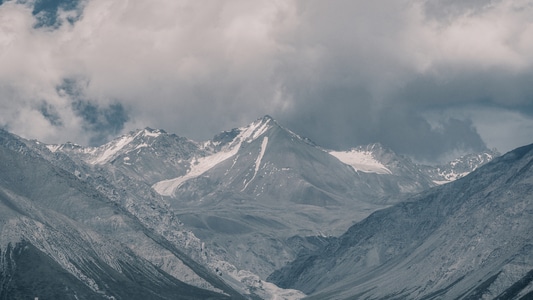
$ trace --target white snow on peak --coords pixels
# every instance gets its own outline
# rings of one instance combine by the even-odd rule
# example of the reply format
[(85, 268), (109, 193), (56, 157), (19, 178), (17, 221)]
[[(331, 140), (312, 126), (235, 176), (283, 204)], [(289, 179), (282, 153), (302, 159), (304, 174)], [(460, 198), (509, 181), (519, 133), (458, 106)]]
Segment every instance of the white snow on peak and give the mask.
[[(87, 147), (82, 150), (84, 154), (88, 155), (86, 162), (94, 165), (99, 164), (103, 164), (113, 159), (118, 153), (139, 136), (146, 137), (157, 137), (161, 135), (161, 131), (157, 130), (143, 129), (145, 130), (140, 130), (134, 134), (132, 133), (119, 137), (119, 138), (99, 147)], [(143, 142), (137, 146), (134, 150), (150, 146)], [(49, 145), (48, 148), (53, 152), (59, 149), (54, 145)]]
[(46, 145), (47, 148), (53, 153), (54, 153), (62, 146), (60, 145)]
[(255, 165), (254, 174), (252, 178), (247, 182), (246, 183), (241, 191), (244, 191), (249, 184), (251, 182), (254, 180), (260, 167), (262, 159), (264, 155), (268, 142), (268, 137), (266, 136), (262, 139), (261, 150), (257, 158), (256, 157)]
[(238, 137), (235, 139), (240, 138), (240, 141), (245, 141), (250, 142), (256, 139), (263, 134), (271, 127), (268, 120), (260, 119), (261, 120), (257, 120), (251, 124), (246, 127), (242, 128), (240, 128), (240, 133)]
[[(176, 178), (165, 180), (155, 183), (152, 187), (158, 194), (165, 196), (171, 196), (177, 188), (178, 188), (187, 180), (198, 177), (215, 166), (236, 154), (240, 148), (243, 142), (250, 142), (265, 133), (270, 127), (268, 120), (260, 119), (246, 127), (240, 128), (240, 133), (232, 142), (218, 152), (208, 156), (197, 158), (193, 158), (190, 164), (190, 168), (187, 174)], [(263, 147), (266, 147), (268, 140), (267, 138), (263, 140), (264, 146), (262, 146), (261, 159), (264, 152)], [(258, 171), (260, 160), (259, 158), (259, 164), (256, 160), (256, 172)]]
[(267, 131), (270, 126), (269, 126), (268, 122), (263, 122), (260, 127), (255, 130), (253, 134), (252, 139), (256, 139), (265, 132)]
[(147, 137), (153, 137), (155, 138), (161, 135), (161, 132), (159, 130), (155, 130), (151, 131), (147, 129), (144, 129), (143, 131), (143, 135)]
[(351, 166), (355, 171), (361, 171), (366, 173), (387, 174), (392, 174), (392, 172), (384, 165), (378, 161), (374, 158), (371, 151), (364, 151), (353, 149), (350, 151), (329, 151), (329, 155), (330, 154), (338, 159), (342, 162), (346, 164)]
[(141, 148), (149, 147), (149, 145), (145, 143), (141, 143), (143, 144), (138, 144), (140, 145), (136, 146), (134, 150), (137, 150)]
[(102, 164), (108, 161), (118, 152), (127, 145), (134, 140), (135, 136), (126, 135), (121, 137), (117, 140), (111, 143), (107, 144), (103, 146), (104, 148), (102, 153), (98, 155), (93, 159), (89, 161), (89, 163), (94, 164)]

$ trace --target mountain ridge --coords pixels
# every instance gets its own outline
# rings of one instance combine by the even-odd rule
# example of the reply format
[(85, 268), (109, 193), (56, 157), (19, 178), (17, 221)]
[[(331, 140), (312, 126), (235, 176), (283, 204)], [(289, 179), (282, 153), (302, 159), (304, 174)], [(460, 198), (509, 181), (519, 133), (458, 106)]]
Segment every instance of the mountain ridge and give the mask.
[[(247, 297), (299, 299), (304, 295), (296, 290), (285, 290), (265, 281), (268, 275), (304, 253), (310, 253), (324, 247), (331, 236), (340, 235), (354, 223), (377, 211), (404, 199), (393, 195), (415, 193), (437, 184), (420, 166), (382, 146), (372, 145), (350, 150), (356, 156), (361, 154), (356, 151), (366, 151), (362, 160), (356, 160), (356, 164), (368, 166), (378, 161), (389, 172), (364, 172), (334, 156), (327, 150), (283, 127), (268, 115), (245, 126), (220, 133), (209, 141), (197, 142), (157, 129), (146, 128), (133, 131), (99, 147), (85, 147), (69, 143), (61, 145), (50, 145), (14, 137), (7, 145), (23, 155), (45, 161), (81, 188), (88, 191), (87, 196), (106, 199), (122, 218), (133, 218), (145, 236), (133, 244), (130, 234), (118, 237), (119, 241), (134, 250), (133, 254), (148, 265), (154, 265), (173, 277), (200, 288), (207, 288), (214, 292)], [(34, 185), (23, 179), (18, 184), (26, 184), (32, 193), (30, 198), (55, 195), (51, 189), (42, 190), (44, 172), (29, 173)], [(167, 181), (169, 188), (155, 188)], [(28, 164), (21, 169), (31, 169), (33, 165)], [(59, 175), (47, 172), (52, 179)], [(112, 234), (106, 233), (107, 238), (114, 238)]]
[[(158, 294), (156, 285), (164, 284), (167, 290), (184, 295), (202, 294), (212, 297), (227, 297), (218, 293), (187, 285), (162, 271), (130, 249), (124, 246), (132, 236), (138, 243), (151, 243), (156, 246), (150, 239), (137, 230), (143, 226), (134, 218), (121, 212), (121, 209), (101, 193), (81, 181), (73, 174), (53, 166), (16, 137), (0, 132), (1, 145), (0, 150), (1, 161), (0, 190), (2, 212), (1, 233), (2, 267), (9, 267), (2, 272), (2, 278), (10, 278), (22, 272), (26, 274), (29, 270), (20, 269), (15, 267), (23, 265), (6, 256), (11, 249), (25, 250), (28, 242), (32, 245), (29, 255), (36, 258), (45, 256), (51, 258), (43, 261), (53, 269), (59, 267), (79, 280), (81, 284), (66, 294), (75, 295), (77, 290), (87, 292), (83, 285), (92, 290), (90, 298), (97, 297), (142, 298), (149, 295), (153, 298), (166, 298), (165, 292)], [(108, 286), (114, 281), (122, 282), (125, 287), (115, 286), (110, 290)], [(9, 295), (9, 286), (1, 290), (2, 295)], [(183, 275), (192, 273), (182, 266)], [(46, 298), (51, 295), (44, 294), (39, 296)]]
[[(329, 235), (339, 235), (353, 223), (350, 216), (360, 220), (375, 210), (388, 206), (390, 201), (402, 201), (390, 196), (400, 193), (413, 193), (436, 185), (433, 179), (421, 167), (405, 157), (397, 155), (391, 150), (378, 144), (357, 147), (350, 151), (357, 156), (361, 152), (365, 152), (364, 160), (358, 160), (358, 164), (368, 164), (365, 159), (369, 158), (382, 165), (388, 172), (362, 172), (331, 154), (331, 150), (327, 150), (281, 126), (271, 116), (264, 116), (245, 126), (216, 134), (212, 140), (197, 142), (168, 134), (162, 130), (150, 130), (148, 140), (141, 139), (148, 129), (134, 131), (102, 146), (100, 150), (78, 148), (64, 152), (74, 159), (84, 161), (93, 167), (108, 169), (112, 173), (119, 171), (126, 176), (134, 178), (142, 185), (149, 183), (157, 194), (164, 199), (165, 205), (178, 213), (178, 218), (199, 237), (210, 240), (211, 247), (222, 245), (227, 260), (242, 268), (253, 265), (255, 273), (265, 276), (293, 258), (301, 249), (292, 247), (288, 240), (294, 236)], [(226, 244), (234, 233), (241, 237), (249, 235), (245, 252), (237, 251), (242, 245)], [(284, 249), (288, 254), (276, 257), (260, 253), (266, 249)], [(264, 238), (274, 241), (269, 245), (256, 242), (253, 232), (268, 233)], [(102, 159), (100, 155), (110, 149), (119, 149), (111, 154), (114, 159)], [(167, 148), (155, 146), (151, 143), (169, 139)], [(158, 174), (148, 178), (155, 168)], [(168, 151), (173, 149), (185, 149), (185, 151)], [(164, 160), (163, 165), (153, 160)], [(219, 238), (214, 237), (213, 232), (218, 232)], [(284, 232), (282, 240), (277, 236)]]
[(468, 175), (452, 183), (430, 189), (407, 201), (374, 213), (361, 222), (351, 227), (345, 234), (329, 243), (323, 250), (298, 259), (281, 270), (274, 273), (269, 279), (283, 287), (297, 288), (311, 295), (310, 299), (332, 299), (356, 297), (371, 299), (386, 299), (391, 297), (435, 299), (442, 297), (458, 299), (479, 298), (496, 298), (515, 299), (533, 294), (533, 283), (530, 274), (533, 269), (533, 257), (527, 249), (531, 249), (533, 240), (529, 233), (533, 228), (531, 204), (533, 187), (533, 145), (529, 145), (503, 155)]

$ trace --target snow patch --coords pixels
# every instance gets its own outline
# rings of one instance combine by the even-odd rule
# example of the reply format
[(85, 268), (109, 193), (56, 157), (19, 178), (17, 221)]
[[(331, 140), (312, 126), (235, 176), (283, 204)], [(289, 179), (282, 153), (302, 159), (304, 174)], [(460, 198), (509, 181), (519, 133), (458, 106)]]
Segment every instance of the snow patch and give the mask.
[(88, 162), (91, 164), (102, 164), (108, 161), (109, 160), (118, 152), (128, 144), (133, 141), (135, 137), (129, 136), (123, 136), (118, 140), (103, 151), (103, 153), (99, 155), (95, 158), (92, 160)]
[(60, 145), (46, 145), (47, 148), (53, 153), (54, 153), (62, 146)]
[(434, 183), (438, 185), (440, 185), (448, 183), (454, 180), (433, 180)]
[(265, 152), (268, 142), (268, 137), (265, 136), (263, 139), (261, 146), (261, 150), (255, 162), (255, 168), (253, 177), (247, 182), (246, 183), (241, 191), (244, 191), (250, 182), (254, 180), (260, 167), (261, 162)]
[(258, 138), (261, 135), (267, 131), (270, 126), (269, 126), (268, 122), (263, 122), (260, 127), (253, 133), (252, 139), (254, 140)]
[(466, 172), (456, 173), (453, 169), (452, 171), (447, 173), (445, 172), (439, 172), (439, 176), (440, 175), (446, 179), (448, 183), (449, 182), (454, 181), (465, 176), (469, 174), (471, 172)]
[(254, 140), (267, 131), (270, 126), (269, 126), (268, 122), (264, 122), (263, 120), (259, 120), (255, 122), (244, 128), (241, 128), (241, 132), (238, 137), (242, 141), (246, 141), (250, 142)]
[(152, 132), (146, 129), (143, 131), (143, 135), (146, 137), (153, 137), (155, 138), (161, 135), (160, 131), (158, 130)]
[(134, 149), (133, 150), (133, 151), (137, 150), (141, 148), (149, 147), (149, 145), (145, 143), (143, 143), (139, 145)]
[(346, 164), (351, 166), (355, 171), (361, 171), (366, 173), (387, 174), (392, 174), (392, 172), (384, 165), (375, 159), (370, 151), (362, 151), (354, 149), (350, 151), (329, 151), (329, 155), (330, 154), (338, 159), (342, 162)]
[(209, 156), (198, 158), (191, 163), (191, 167), (187, 174), (173, 179), (165, 180), (155, 183), (152, 187), (155, 191), (161, 195), (166, 196), (171, 196), (176, 189), (183, 184), (183, 182), (201, 175), (221, 162), (235, 155), (240, 147), (240, 143), (237, 148), (235, 147), (229, 151), (225, 152), (219, 152)]

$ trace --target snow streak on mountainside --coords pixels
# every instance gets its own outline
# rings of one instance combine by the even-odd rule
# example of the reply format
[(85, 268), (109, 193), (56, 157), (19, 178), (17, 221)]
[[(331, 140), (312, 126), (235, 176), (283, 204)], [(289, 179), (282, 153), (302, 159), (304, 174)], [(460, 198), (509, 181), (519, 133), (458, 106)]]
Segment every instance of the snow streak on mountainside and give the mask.
[(533, 144), (515, 150), (489, 163), (470, 174), (452, 183), (428, 190), (413, 198), (389, 208), (376, 212), (351, 228), (339, 238), (330, 239), (328, 244), (319, 251), (302, 256), (268, 278), (283, 287), (297, 288), (311, 295), (309, 299), (346, 299), (350, 298), (381, 299), (529, 299), (533, 296), (533, 177)]
[(264, 137), (262, 141), (261, 147), (261, 151), (259, 155), (258, 155), (254, 165), (254, 174), (250, 180), (246, 182), (241, 192), (245, 190), (249, 184), (251, 182), (254, 180), (259, 170), (261, 163), (263, 157), (268, 143), (268, 137)]

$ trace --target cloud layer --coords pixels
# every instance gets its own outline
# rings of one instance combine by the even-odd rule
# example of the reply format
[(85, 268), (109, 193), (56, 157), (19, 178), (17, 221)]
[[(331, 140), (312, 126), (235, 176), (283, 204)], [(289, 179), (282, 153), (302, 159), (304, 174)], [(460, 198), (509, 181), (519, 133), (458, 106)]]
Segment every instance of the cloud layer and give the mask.
[(503, 151), (532, 142), (530, 134), (533, 122), (533, 2), (529, 0), (496, 1), (406, 0), (375, 3), (367, 1), (172, 1), (88, 0), (84, 1), (52, 1), (43, 12), (36, 9), (41, 2), (4, 1), (0, 6), (0, 125), (22, 136), (56, 142), (100, 143), (124, 131), (145, 126), (160, 128), (195, 139), (207, 139), (221, 130), (243, 125), (265, 114), (271, 114), (286, 126), (326, 147), (343, 148), (371, 142), (380, 142), (423, 161), (441, 159), (450, 153), (496, 147)]

